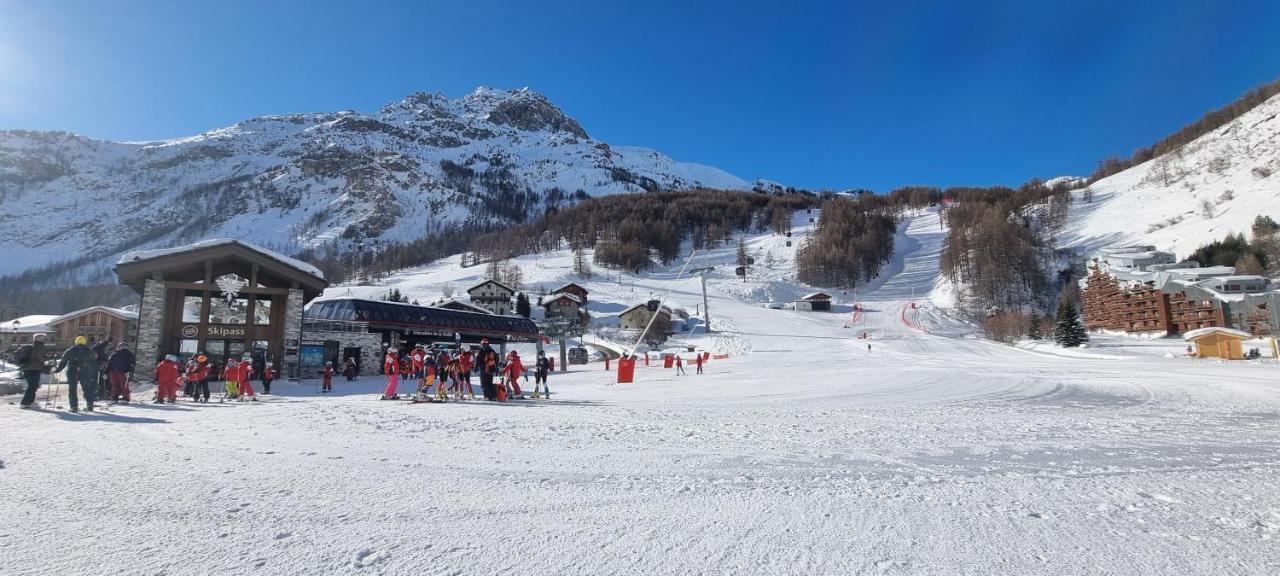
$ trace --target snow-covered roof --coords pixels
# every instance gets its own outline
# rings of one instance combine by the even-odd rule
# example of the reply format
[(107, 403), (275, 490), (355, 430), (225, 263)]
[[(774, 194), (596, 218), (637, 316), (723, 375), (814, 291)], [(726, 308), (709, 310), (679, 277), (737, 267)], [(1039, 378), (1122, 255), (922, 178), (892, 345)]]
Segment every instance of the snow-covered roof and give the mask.
[(254, 244), (230, 238), (214, 238), (183, 246), (160, 249), (133, 251), (123, 254), (117, 264), (124, 264), (166, 256), (205, 249), (225, 245), (239, 245), (282, 263), (300, 270), (319, 279), (324, 279), (323, 273), (315, 266)]
[(465, 291), (469, 293), (491, 283), (496, 285), (512, 293), (517, 291), (508, 286), (502, 283), (495, 280), (485, 280), (471, 287)]
[(798, 299), (804, 301), (821, 300), (829, 300), (832, 298), (829, 294), (822, 292), (816, 292), (807, 294)]
[(456, 308), (463, 308), (480, 313), (491, 314), (490, 310), (465, 302), (455, 299), (450, 299), (432, 306), (443, 308), (455, 307)]
[(548, 304), (557, 300), (564, 299), (568, 299), (577, 304), (581, 304), (581, 298), (574, 294), (565, 292), (556, 292), (543, 297), (540, 302), (540, 305), (546, 306)]
[(1188, 331), (1183, 334), (1184, 340), (1190, 341), (1207, 335), (1213, 333), (1220, 333), (1245, 339), (1252, 339), (1253, 335), (1248, 332), (1236, 329), (1221, 327), (1206, 327)]
[[(620, 312), (619, 313), (619, 317), (639, 308), (647, 308), (648, 304), (646, 303), (639, 303), (641, 304), (636, 304), (629, 307)], [(669, 317), (674, 315), (670, 307), (664, 305), (659, 307), (659, 311), (666, 313)]]
[[(55, 331), (47, 325), (60, 316), (54, 315), (29, 315), (9, 320), (0, 323), (0, 332), (35, 333), (39, 332), (48, 333)], [(14, 322), (18, 323), (15, 330)]]
[(138, 320), (138, 314), (134, 311), (102, 306), (94, 306), (58, 316), (49, 321), (50, 324), (57, 323), (89, 313), (96, 311), (100, 311), (117, 317), (125, 320), (134, 321)]
[(1227, 276), (1218, 276), (1202, 281), (1203, 282), (1223, 281), (1236, 282), (1259, 281), (1270, 281), (1266, 278), (1258, 275), (1231, 275)]

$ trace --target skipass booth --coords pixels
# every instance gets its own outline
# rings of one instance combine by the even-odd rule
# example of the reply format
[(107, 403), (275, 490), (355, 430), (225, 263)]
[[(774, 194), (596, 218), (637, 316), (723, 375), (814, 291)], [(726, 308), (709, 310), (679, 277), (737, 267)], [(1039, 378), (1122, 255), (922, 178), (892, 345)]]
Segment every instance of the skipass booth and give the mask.
[(137, 325), (136, 352), (141, 374), (165, 355), (174, 354), (184, 360), (202, 352), (216, 362), (250, 353), (257, 373), (268, 360), (289, 377), (297, 377), (304, 305), (316, 297), (329, 285), (319, 270), (313, 266), (254, 245), (233, 239), (212, 239), (181, 247), (125, 253), (114, 268), (120, 282), (142, 295)]
[(326, 361), (332, 361), (336, 367), (344, 365), (347, 359), (355, 358), (362, 375), (381, 374), (383, 355), (387, 347), (395, 347), (405, 354), (418, 344), (430, 347), (436, 345), (477, 347), (484, 337), (505, 357), (507, 343), (540, 343), (538, 327), (528, 318), (351, 297), (313, 301), (304, 312), (304, 336), (301, 368), (304, 375), (316, 373)]

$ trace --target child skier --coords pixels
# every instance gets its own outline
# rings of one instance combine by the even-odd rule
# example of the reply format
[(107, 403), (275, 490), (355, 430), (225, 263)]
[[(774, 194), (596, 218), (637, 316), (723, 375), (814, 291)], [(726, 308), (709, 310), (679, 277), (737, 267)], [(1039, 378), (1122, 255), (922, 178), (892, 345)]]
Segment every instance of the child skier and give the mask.
[(384, 360), (383, 369), (387, 379), (387, 386), (381, 399), (386, 400), (392, 400), (397, 398), (397, 392), (400, 370), (398, 353), (394, 347), (388, 347)]
[(238, 398), (239, 392), (239, 387), (237, 379), (238, 361), (234, 358), (227, 358), (221, 372), (221, 377), (224, 381), (225, 399), (234, 399)]
[(696, 374), (703, 374), (704, 354), (699, 351), (695, 357)]
[(192, 396), (195, 402), (200, 402), (207, 403), (209, 396), (208, 379), (210, 375), (210, 367), (207, 356), (200, 354), (195, 357), (194, 364), (189, 365), (187, 372), (187, 382), (192, 386)]
[(524, 368), (516, 351), (512, 350), (508, 355), (507, 361), (503, 369), (503, 374), (506, 380), (505, 384), (514, 398), (523, 399), (524, 396), (520, 386), (519, 378), (524, 374)]
[(682, 358), (680, 354), (675, 354), (675, 366), (677, 370), (677, 375), (687, 375), (687, 374), (683, 367), (683, 362)]
[(272, 362), (266, 362), (261, 376), (265, 395), (271, 395), (271, 385), (277, 375)]
[(178, 358), (173, 355), (167, 355), (157, 366), (155, 370), (157, 389), (155, 403), (159, 404), (167, 402), (176, 404), (176, 396), (181, 383), (182, 368), (178, 363)]
[(473, 367), (473, 360), (471, 350), (463, 350), (459, 356), (458, 361), (458, 377), (460, 381), (459, 386), (460, 391), (464, 385), (471, 400), (475, 400), (475, 396), (470, 377)]
[(541, 384), (546, 396), (550, 398), (549, 388), (547, 385), (547, 379), (549, 372), (550, 362), (543, 351), (539, 351), (535, 363), (534, 376), (535, 374), (535, 387), (532, 396), (534, 398), (540, 398), (539, 383)]
[(256, 394), (251, 382), (253, 371), (250, 355), (245, 355), (237, 366), (237, 380), (240, 390), (240, 399), (242, 402), (247, 395), (252, 401), (257, 401)]
[[(333, 382), (332, 383), (335, 370), (332, 361), (326, 361), (323, 372), (322, 393), (328, 393), (332, 391)], [(272, 364), (268, 363), (267, 368), (268, 374), (271, 370), (270, 365)], [(264, 374), (264, 382), (266, 378)]]

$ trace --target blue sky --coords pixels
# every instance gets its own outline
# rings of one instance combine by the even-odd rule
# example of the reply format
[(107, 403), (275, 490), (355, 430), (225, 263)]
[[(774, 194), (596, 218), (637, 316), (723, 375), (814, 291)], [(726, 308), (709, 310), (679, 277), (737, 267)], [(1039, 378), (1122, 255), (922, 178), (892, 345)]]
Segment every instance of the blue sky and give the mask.
[(186, 136), (262, 114), (349, 109), (370, 111), (415, 91), (439, 91), (456, 98), (481, 85), (505, 88), (528, 86), (547, 95), (599, 140), (658, 148), (676, 158), (719, 166), (747, 179), (759, 176), (813, 189), (863, 187), (884, 190), (904, 184), (1017, 184), (1035, 175), (1087, 174), (1105, 154), (1126, 155), (1280, 74), (1280, 2), (1092, 2), (809, 2), (695, 1), (372, 2), (89, 2), (0, 0), (0, 128), (61, 129), (99, 138), (136, 140)]

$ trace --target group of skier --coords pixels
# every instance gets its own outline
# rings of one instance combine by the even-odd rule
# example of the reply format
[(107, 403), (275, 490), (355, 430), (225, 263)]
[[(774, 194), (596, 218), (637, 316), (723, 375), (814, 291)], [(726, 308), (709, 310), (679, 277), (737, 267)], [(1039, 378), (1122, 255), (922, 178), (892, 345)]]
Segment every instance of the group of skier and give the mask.
[[(428, 350), (423, 344), (416, 345), (409, 353), (402, 353), (397, 347), (388, 347), (383, 362), (383, 370), (388, 382), (381, 398), (385, 400), (399, 399), (398, 392), (401, 381), (417, 381), (412, 399), (419, 401), (446, 401), (452, 396), (455, 400), (476, 399), (471, 380), (471, 373), (478, 373), (484, 399), (490, 401), (504, 401), (510, 398), (526, 399), (520, 381), (523, 377), (527, 384), (528, 371), (517, 352), (512, 350), (502, 359), (485, 337), (476, 353), (466, 348), (458, 349)], [(533, 367), (535, 380), (532, 398), (551, 397), (546, 378), (554, 366), (553, 361), (540, 351)]]
[(13, 354), (11, 360), (17, 365), (26, 386), (19, 408), (30, 409), (35, 407), (36, 398), (42, 375), (48, 373), (63, 373), (67, 381), (69, 406), (72, 412), (79, 412), (79, 394), (83, 393), (86, 411), (94, 411), (94, 405), (100, 395), (106, 395), (112, 402), (129, 399), (129, 378), (134, 370), (136, 358), (124, 342), (119, 343), (111, 354), (106, 353), (110, 343), (106, 341), (100, 341), (91, 348), (85, 336), (76, 336), (71, 347), (64, 351), (53, 367), (47, 362), (46, 335), (34, 334), (31, 343), (19, 347)]
[(211, 395), (210, 381), (222, 381), (223, 399), (257, 401), (257, 394), (253, 384), (254, 380), (261, 381), (264, 394), (270, 395), (271, 385), (277, 374), (272, 362), (266, 362), (261, 370), (254, 370), (252, 356), (246, 353), (242, 358), (229, 357), (221, 364), (212, 363), (206, 354), (197, 354), (189, 359), (185, 365), (181, 365), (177, 356), (168, 354), (155, 368), (155, 380), (157, 384), (156, 403), (175, 403), (180, 388), (184, 397), (192, 398), (196, 403), (208, 403)]

